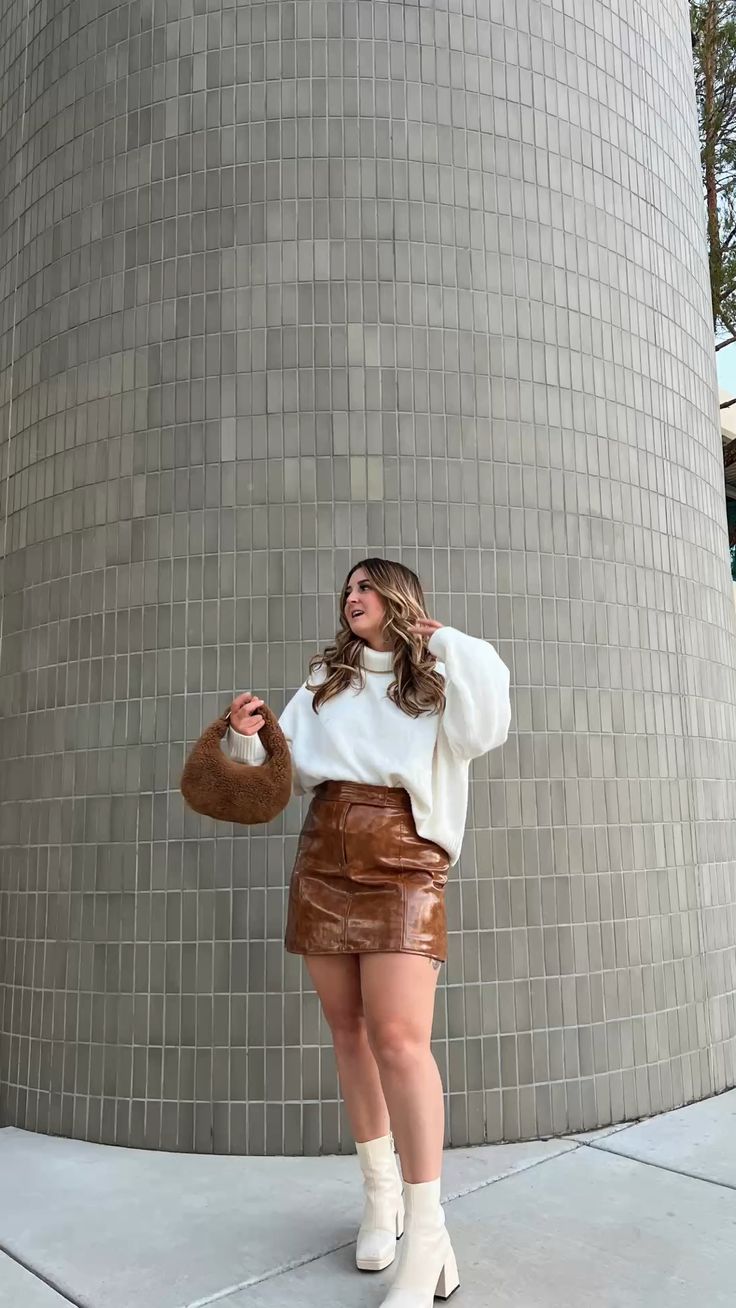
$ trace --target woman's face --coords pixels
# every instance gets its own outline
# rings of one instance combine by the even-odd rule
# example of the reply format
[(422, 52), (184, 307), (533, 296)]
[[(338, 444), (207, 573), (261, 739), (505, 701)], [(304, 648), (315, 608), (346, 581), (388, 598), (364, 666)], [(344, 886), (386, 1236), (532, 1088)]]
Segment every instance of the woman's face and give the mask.
[(383, 626), (386, 610), (385, 604), (374, 588), (373, 584), (364, 569), (359, 568), (351, 575), (347, 586), (344, 613), (353, 635), (358, 636), (374, 649), (387, 649), (391, 646), (384, 646)]

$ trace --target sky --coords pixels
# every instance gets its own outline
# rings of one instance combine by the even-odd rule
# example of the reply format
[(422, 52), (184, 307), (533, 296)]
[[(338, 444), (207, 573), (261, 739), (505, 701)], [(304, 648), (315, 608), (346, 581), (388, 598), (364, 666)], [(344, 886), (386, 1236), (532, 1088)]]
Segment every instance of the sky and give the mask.
[(717, 359), (719, 386), (736, 397), (736, 343), (718, 352)]

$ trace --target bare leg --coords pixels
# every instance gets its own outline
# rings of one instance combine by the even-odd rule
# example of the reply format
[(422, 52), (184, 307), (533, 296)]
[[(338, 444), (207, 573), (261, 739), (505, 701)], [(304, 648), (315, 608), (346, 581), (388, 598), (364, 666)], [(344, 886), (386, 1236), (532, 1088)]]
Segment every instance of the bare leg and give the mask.
[(306, 966), (320, 1000), (327, 1021), (331, 1031), (341, 1089), (354, 1138), (359, 1143), (387, 1135), (390, 1128), (389, 1115), (376, 1062), (369, 1043), (361, 996), (359, 955), (310, 955), (305, 957)]
[(405, 1181), (414, 1184), (436, 1179), (441, 1174), (444, 1131), (444, 1104), (441, 1077), (430, 1048), (435, 995), (439, 969), (437, 963), (419, 954), (361, 954), (361, 989), (369, 1039), (377, 1063)]

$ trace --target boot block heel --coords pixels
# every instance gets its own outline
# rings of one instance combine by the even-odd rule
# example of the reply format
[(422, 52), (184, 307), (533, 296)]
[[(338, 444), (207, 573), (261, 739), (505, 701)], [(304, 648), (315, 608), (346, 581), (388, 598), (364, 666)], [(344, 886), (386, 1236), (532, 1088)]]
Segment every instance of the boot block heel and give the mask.
[(454, 1253), (451, 1249), (439, 1277), (434, 1294), (436, 1298), (447, 1300), (459, 1286), (460, 1282)]

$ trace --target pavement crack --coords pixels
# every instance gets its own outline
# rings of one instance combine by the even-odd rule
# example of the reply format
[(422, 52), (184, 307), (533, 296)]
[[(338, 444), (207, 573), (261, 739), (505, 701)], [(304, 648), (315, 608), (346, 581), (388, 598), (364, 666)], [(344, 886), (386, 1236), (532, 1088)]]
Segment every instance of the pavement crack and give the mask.
[(251, 1288), (328, 1256), (342, 1249), (355, 1244), (354, 1239), (324, 1249), (316, 1253), (305, 1255), (246, 1279), (240, 1282), (186, 1304), (181, 1308), (207, 1308), (208, 1305), (216, 1303), (244, 1290)]
[(0, 1243), (0, 1252), (13, 1262), (35, 1278), (43, 1283), (66, 1303), (76, 1308), (94, 1308), (86, 1301), (71, 1297), (58, 1283), (38, 1270), (6, 1246)]
[[(247, 1279), (241, 1282), (183, 1305), (182, 1308), (206, 1308), (231, 1296), (265, 1282), (355, 1245), (356, 1240), (352, 1239), (330, 1246), (317, 1253), (306, 1255)], [(509, 1168), (487, 1179), (446, 1195), (441, 1202), (445, 1205), (479, 1191), (491, 1185), (556, 1159), (565, 1154), (574, 1152), (577, 1146), (577, 1141), (546, 1157), (534, 1159), (517, 1166)]]
[(486, 1179), (472, 1184), (463, 1189), (447, 1195), (442, 1202), (449, 1203), (479, 1191), (492, 1185), (543, 1165), (556, 1160), (565, 1155), (575, 1152), (578, 1145), (577, 1141), (571, 1144), (567, 1144), (554, 1153), (543, 1157), (535, 1158), (515, 1166), (510, 1167)]
[(603, 1144), (586, 1141), (580, 1141), (581, 1145), (609, 1155), (626, 1159), (657, 1170), (661, 1170), (675, 1175), (679, 1175), (708, 1185), (733, 1191), (736, 1190), (736, 1183), (718, 1180), (677, 1167), (663, 1164), (639, 1157), (635, 1155), (608, 1148)]

